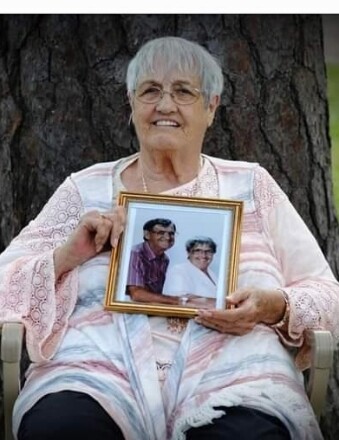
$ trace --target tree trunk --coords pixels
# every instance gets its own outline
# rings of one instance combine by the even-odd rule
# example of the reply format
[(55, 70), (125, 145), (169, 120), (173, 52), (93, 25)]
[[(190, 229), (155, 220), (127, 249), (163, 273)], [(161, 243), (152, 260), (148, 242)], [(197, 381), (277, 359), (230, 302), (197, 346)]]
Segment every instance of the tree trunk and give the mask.
[[(138, 145), (133, 130), (128, 124), (130, 111), (125, 89), (125, 75), (127, 63), (143, 42), (158, 36), (176, 35), (200, 42), (221, 61), (225, 79), (225, 88), (214, 126), (207, 135), (204, 152), (226, 158), (261, 162), (278, 181), (313, 232), (336, 275), (339, 275), (339, 253), (334, 252), (339, 246), (338, 226), (332, 199), (330, 144), (328, 128), (328, 111), (321, 16), (311, 15), (45, 15), (2, 15), (0, 19), (0, 212), (0, 249), (4, 248), (25, 224), (36, 215), (56, 188), (70, 173), (99, 161), (107, 161), (136, 152)], [(339, 402), (337, 395), (339, 377), (337, 353), (328, 396), (328, 403), (322, 423), (325, 438), (330, 440), (339, 438), (338, 416)]]

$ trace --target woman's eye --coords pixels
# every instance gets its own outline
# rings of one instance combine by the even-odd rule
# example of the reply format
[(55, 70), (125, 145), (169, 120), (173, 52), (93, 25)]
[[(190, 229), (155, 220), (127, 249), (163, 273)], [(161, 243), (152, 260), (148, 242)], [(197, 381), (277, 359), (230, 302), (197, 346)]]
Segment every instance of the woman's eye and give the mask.
[(177, 94), (186, 95), (192, 95), (192, 91), (188, 89), (184, 88), (178, 88), (180, 89), (176, 89), (175, 91)]
[(159, 94), (160, 92), (160, 90), (158, 88), (154, 87), (150, 87), (141, 92), (141, 96), (148, 95)]

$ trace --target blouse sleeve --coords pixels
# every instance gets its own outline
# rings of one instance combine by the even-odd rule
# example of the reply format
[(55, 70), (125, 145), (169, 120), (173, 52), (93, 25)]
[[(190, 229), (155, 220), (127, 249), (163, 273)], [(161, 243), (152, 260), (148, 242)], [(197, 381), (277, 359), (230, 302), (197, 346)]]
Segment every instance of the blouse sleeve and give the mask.
[(41, 361), (50, 358), (54, 353), (66, 329), (67, 323), (76, 301), (78, 277), (76, 269), (64, 275), (56, 282), (55, 278), (53, 254), (54, 249), (65, 242), (68, 237), (77, 225), (83, 210), (81, 198), (71, 178), (67, 178), (50, 199), (37, 217), (28, 224), (0, 256), (0, 322), (9, 321), (20, 321), (25, 325), (27, 350), (32, 361)]
[(304, 339), (304, 331), (308, 329), (323, 329), (330, 330), (335, 337), (339, 337), (339, 285), (332, 272), (316, 240), (302, 219), (281, 189), (270, 175), (263, 168), (257, 168), (255, 179), (255, 197), (258, 214), (261, 218), (265, 234), (280, 265), (285, 282), (281, 287), (286, 293), (289, 299), (290, 309), (288, 332), (276, 329), (283, 343), (287, 345), (302, 347), (296, 360), (301, 368), (307, 365), (308, 348)]

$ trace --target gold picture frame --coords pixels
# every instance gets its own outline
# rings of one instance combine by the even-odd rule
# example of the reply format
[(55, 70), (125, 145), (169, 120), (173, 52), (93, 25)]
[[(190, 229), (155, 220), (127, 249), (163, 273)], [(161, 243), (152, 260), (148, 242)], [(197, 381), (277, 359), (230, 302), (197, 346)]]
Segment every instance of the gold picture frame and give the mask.
[[(120, 238), (117, 246), (112, 250), (106, 289), (104, 308), (110, 311), (191, 318), (195, 316), (199, 308), (207, 306), (203, 303), (209, 301), (209, 307), (225, 309), (227, 295), (236, 289), (238, 272), (241, 227), (243, 211), (243, 202), (236, 200), (227, 200), (204, 198), (193, 198), (145, 193), (120, 192), (118, 203), (126, 208), (126, 227)], [(212, 255), (215, 277), (213, 283), (215, 287), (215, 299), (205, 299), (205, 294), (190, 295), (175, 294), (180, 304), (165, 304), (152, 300), (152, 302), (136, 301), (131, 298), (129, 291), (130, 287), (127, 283), (134, 269), (135, 248), (145, 246), (145, 236), (144, 225), (151, 220), (160, 218), (171, 220), (175, 226), (175, 232), (162, 232), (168, 238), (172, 234), (174, 243), (170, 248), (164, 251), (170, 262), (165, 274), (169, 276), (175, 265), (190, 264), (187, 259), (189, 255), (186, 250), (185, 245), (190, 240), (201, 236), (210, 238), (216, 245), (216, 252)], [(207, 251), (199, 249), (195, 250), (205, 257)], [(156, 293), (163, 295), (174, 295), (168, 291)], [(174, 285), (168, 278), (164, 285)], [(161, 233), (152, 229), (152, 233)], [(184, 271), (184, 277), (190, 271)], [(197, 271), (192, 266), (190, 270)], [(211, 273), (213, 268), (207, 268)], [(200, 271), (196, 274), (200, 277)], [(209, 289), (208, 294), (212, 295)]]

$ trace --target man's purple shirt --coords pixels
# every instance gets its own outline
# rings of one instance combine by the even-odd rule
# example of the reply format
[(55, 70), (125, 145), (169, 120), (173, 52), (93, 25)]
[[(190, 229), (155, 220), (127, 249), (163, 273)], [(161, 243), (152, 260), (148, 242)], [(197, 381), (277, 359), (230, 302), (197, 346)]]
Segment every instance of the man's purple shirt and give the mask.
[(134, 246), (131, 251), (128, 276), (126, 285), (129, 286), (129, 285), (142, 287), (154, 293), (162, 293), (166, 273), (169, 263), (169, 259), (165, 253), (159, 256), (155, 255), (155, 254), (150, 247), (147, 242), (143, 242)]

